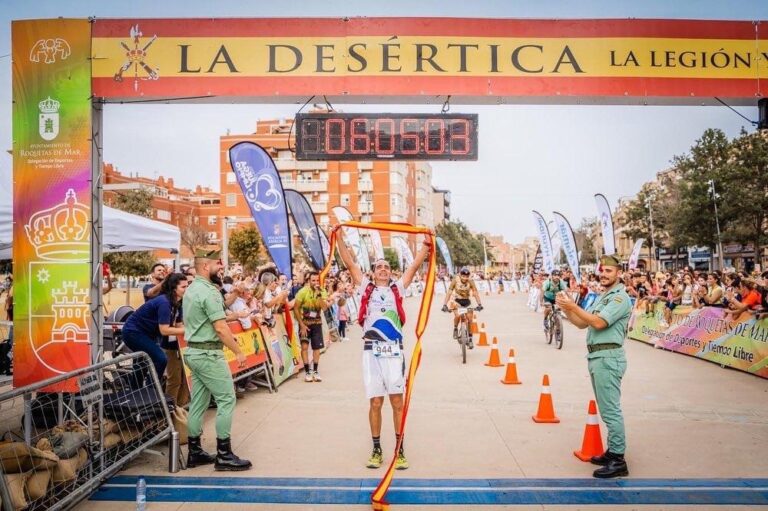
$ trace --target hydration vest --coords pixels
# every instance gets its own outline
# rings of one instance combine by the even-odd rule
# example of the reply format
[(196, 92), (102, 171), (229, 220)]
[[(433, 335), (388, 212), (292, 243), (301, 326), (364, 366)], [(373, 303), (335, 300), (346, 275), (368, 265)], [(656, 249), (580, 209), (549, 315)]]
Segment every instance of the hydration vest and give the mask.
[[(376, 285), (372, 282), (368, 283), (362, 297), (358, 317), (358, 325), (363, 326), (367, 314), (368, 304), (371, 296), (376, 287)], [(404, 325), (406, 317), (402, 302), (402, 298), (400, 294), (396, 283), (392, 282), (389, 287), (390, 287), (394, 296), (397, 312), (401, 325)]]

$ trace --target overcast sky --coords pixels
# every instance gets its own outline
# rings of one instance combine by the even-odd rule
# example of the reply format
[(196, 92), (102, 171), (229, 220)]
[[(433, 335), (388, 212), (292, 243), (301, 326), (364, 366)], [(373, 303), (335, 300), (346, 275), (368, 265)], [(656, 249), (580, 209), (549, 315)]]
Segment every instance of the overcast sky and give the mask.
[[(452, 106), (452, 112), (479, 113), (480, 156), (477, 162), (433, 162), (433, 184), (452, 191), (452, 214), (475, 230), (504, 235), (507, 241), (516, 242), (535, 233), (530, 211), (536, 208), (547, 216), (554, 210), (561, 211), (576, 225), (583, 216), (594, 216), (594, 193), (604, 193), (613, 207), (620, 197), (634, 195), (642, 184), (667, 167), (673, 155), (685, 153), (706, 128), (720, 128), (732, 137), (750, 124), (725, 107), (583, 106)], [(10, 20), (63, 17), (122, 17), (393, 16), (516, 17), (559, 18), (619, 18), (768, 19), (768, 0), (591, 0), (480, 1), (428, 0), (351, 1), (323, 0), (279, 2), (134, 0), (123, 2), (62, 0), (0, 1), (0, 178), (0, 201), (7, 201), (11, 184), (11, 157), (4, 151), (11, 147), (11, 97)], [(157, 174), (173, 177), (177, 185), (191, 188), (200, 183), (218, 189), (218, 137), (227, 133), (251, 133), (258, 118), (292, 118), (298, 105), (109, 105), (105, 108), (104, 159), (126, 172), (136, 172), (151, 177)], [(397, 106), (337, 105), (345, 111), (410, 111), (439, 112), (440, 105)], [(757, 108), (738, 108), (747, 118), (757, 120)]]

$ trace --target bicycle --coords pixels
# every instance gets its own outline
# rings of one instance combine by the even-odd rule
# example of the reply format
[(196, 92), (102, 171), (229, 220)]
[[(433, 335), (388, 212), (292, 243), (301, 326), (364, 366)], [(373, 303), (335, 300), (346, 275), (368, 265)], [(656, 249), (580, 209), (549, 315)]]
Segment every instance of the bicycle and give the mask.
[[(461, 346), (462, 356), (462, 363), (466, 364), (467, 345), (472, 349), (473, 347), (472, 335), (469, 330), (469, 320), (468, 313), (475, 311), (480, 311), (483, 309), (481, 305), (477, 307), (460, 307), (455, 311), (459, 316), (459, 322), (457, 326), (457, 340)], [(447, 308), (442, 309), (447, 312)]]
[(544, 324), (544, 333), (547, 344), (551, 344), (554, 339), (555, 345), (557, 349), (562, 349), (563, 341), (563, 328), (560, 309), (554, 304), (548, 306), (552, 309)]

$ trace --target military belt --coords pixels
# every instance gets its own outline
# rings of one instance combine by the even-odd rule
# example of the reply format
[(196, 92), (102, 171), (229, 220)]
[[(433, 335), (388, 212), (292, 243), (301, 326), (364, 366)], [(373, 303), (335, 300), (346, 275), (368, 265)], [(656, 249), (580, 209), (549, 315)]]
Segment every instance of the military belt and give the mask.
[(589, 353), (593, 353), (599, 351), (622, 348), (622, 345), (615, 343), (605, 343), (602, 344), (587, 345), (587, 349)]
[(205, 350), (223, 350), (223, 343), (215, 341), (209, 341), (207, 342), (189, 342), (187, 347), (191, 348)]

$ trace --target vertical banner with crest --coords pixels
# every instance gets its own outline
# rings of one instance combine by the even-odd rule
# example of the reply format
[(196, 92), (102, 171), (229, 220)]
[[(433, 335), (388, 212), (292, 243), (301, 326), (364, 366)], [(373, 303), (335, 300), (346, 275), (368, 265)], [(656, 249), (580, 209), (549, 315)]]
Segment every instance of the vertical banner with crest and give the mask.
[(580, 276), (580, 271), (578, 254), (578, 250), (573, 230), (568, 221), (563, 215), (557, 212), (553, 212), (554, 219), (559, 232), (562, 248), (566, 256), (571, 271), (576, 279), (577, 283), (581, 281)]
[(320, 271), (325, 265), (326, 261), (320, 235), (319, 229), (310, 205), (305, 197), (297, 191), (289, 189), (284, 190), (287, 204), (304, 247), (315, 269)]
[[(14, 387), (21, 387), (89, 365), (91, 354), (90, 322), (91, 172), (91, 26), (87, 19), (61, 19), (12, 21), (13, 159), (14, 185), (13, 233), (14, 287)], [(70, 380), (45, 390), (69, 392), (77, 390), (77, 381)]]
[(292, 279), (292, 254), (287, 209), (281, 181), (273, 160), (263, 148), (253, 142), (240, 142), (229, 149), (230, 163), (266, 247), (279, 271), (287, 275), (288, 279)]
[(598, 214), (598, 220), (601, 226), (604, 244), (604, 253), (607, 255), (611, 255), (616, 254), (614, 229), (611, 211), (607, 198), (602, 194), (595, 194), (595, 198)]

